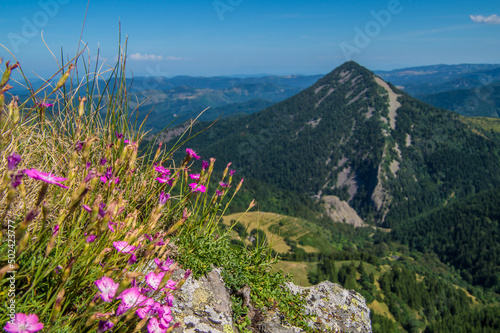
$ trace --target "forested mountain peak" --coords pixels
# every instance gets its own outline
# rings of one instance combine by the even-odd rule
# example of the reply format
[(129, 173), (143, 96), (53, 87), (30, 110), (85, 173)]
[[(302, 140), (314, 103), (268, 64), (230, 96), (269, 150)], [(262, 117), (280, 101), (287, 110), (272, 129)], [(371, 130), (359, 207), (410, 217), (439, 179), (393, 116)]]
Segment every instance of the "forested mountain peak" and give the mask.
[(334, 70), (303, 91), (256, 114), (220, 121), (209, 130), (192, 141), (192, 145), (207, 155), (218, 156), (238, 168), (240, 174), (289, 190), (305, 194), (320, 200), (333, 195), (348, 203), (364, 220), (389, 225), (444, 204), (449, 200), (490, 188), (500, 184), (499, 141), (497, 135), (472, 126), (456, 114), (427, 105), (405, 94), (353, 61), (349, 61)]

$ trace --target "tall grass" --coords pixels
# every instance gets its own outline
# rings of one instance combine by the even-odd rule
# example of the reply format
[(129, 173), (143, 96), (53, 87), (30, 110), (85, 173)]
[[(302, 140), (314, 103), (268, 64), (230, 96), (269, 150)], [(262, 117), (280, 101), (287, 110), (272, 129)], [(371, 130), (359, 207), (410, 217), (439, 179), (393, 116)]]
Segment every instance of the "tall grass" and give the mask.
[[(129, 109), (130, 93), (125, 81), (126, 48), (120, 48), (118, 60), (114, 66), (103, 72), (97, 65), (92, 72), (90, 58), (85, 62), (81, 53), (60, 68), (56, 84), (49, 80), (37, 90), (25, 79), (29, 97), (22, 101), (8, 95), (11, 72), (17, 70), (22, 74), (22, 67), (7, 63), (0, 84), (0, 176), (0, 214), (2, 221), (0, 252), (0, 304), (8, 311), (0, 311), (0, 321), (8, 332), (59, 332), (136, 332), (146, 328), (151, 332), (170, 332), (175, 326), (170, 313), (172, 294), (179, 289), (192, 269), (197, 277), (216, 267), (222, 267), (227, 286), (234, 291), (246, 285), (250, 286), (254, 304), (259, 307), (272, 306), (289, 315), (292, 321), (301, 322), (300, 299), (286, 292), (282, 285), (288, 280), (280, 273), (270, 273), (270, 266), (273, 261), (268, 247), (262, 246), (250, 249), (232, 247), (227, 234), (217, 229), (221, 218), (243, 181), (233, 184), (233, 172), (228, 165), (221, 179), (211, 186), (215, 159), (202, 159), (193, 151), (187, 148), (185, 158), (177, 163), (172, 160), (173, 153), (186, 142), (187, 133), (167, 150), (161, 146), (153, 150), (154, 141), (141, 152), (139, 148), (145, 135), (134, 111)], [(187, 271), (183, 279), (175, 282), (169, 278), (181, 263)], [(236, 318), (243, 331), (245, 311), (236, 303)]]

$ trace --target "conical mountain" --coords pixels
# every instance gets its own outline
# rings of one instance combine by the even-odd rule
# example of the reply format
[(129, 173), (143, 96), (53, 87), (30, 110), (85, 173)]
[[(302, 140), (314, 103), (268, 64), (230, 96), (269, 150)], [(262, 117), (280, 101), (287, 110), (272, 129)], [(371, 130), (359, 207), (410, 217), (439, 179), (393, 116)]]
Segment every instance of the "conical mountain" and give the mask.
[(205, 156), (217, 156), (219, 162), (232, 162), (242, 175), (317, 198), (334, 195), (347, 202), (366, 220), (389, 225), (398, 220), (414, 216), (447, 203), (451, 199), (488, 189), (500, 185), (499, 138), (496, 133), (486, 131), (457, 114), (430, 106), (405, 94), (353, 61), (348, 61), (300, 93), (263, 111), (252, 115), (221, 121), (190, 143)]

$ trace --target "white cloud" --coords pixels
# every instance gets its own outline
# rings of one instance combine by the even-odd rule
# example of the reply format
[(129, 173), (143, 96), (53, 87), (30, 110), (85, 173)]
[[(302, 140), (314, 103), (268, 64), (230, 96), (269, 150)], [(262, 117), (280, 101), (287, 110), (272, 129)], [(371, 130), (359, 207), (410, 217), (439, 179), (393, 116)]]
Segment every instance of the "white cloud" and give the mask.
[(147, 54), (134, 53), (136, 54), (132, 54), (128, 57), (132, 60), (136, 60), (141, 61), (145, 60), (154, 61), (159, 61), (163, 60), (163, 56), (159, 55)]
[(170, 56), (163, 59), (168, 60), (175, 61), (180, 60), (185, 60), (185, 58), (172, 56)]
[(171, 56), (165, 57), (161, 55), (145, 54), (136, 53), (129, 55), (129, 59), (139, 61), (173, 61), (184, 60), (186, 59), (181, 57)]
[(489, 16), (477, 15), (470, 15), (471, 20), (477, 23), (494, 24), (500, 24), (500, 17), (495, 14)]

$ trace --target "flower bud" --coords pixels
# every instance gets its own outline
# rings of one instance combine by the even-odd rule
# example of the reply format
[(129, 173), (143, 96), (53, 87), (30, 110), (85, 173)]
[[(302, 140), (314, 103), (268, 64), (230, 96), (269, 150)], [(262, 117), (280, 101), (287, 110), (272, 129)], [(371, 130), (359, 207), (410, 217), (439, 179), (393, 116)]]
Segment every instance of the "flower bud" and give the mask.
[(86, 100), (86, 97), (79, 97), (79, 118), (83, 118), (81, 117), (83, 116), (85, 112), (85, 108), (84, 104)]
[(66, 71), (58, 82), (56, 86), (52, 92), (51, 94), (53, 93), (62, 87), (69, 77), (70, 73), (70, 71), (74, 68), (74, 64), (70, 64), (68, 67), (67, 71)]

